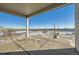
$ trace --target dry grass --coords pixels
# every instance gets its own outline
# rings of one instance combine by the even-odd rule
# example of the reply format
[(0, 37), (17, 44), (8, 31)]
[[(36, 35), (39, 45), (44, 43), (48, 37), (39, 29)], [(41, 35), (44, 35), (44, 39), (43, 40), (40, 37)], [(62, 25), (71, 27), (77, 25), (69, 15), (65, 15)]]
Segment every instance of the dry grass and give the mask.
[[(70, 41), (70, 39), (67, 39), (67, 38), (57, 38), (57, 39), (54, 39), (53, 37), (49, 37), (49, 36), (31, 36), (30, 38), (26, 38), (25, 36), (19, 36), (19, 37), (12, 37), (15, 38), (15, 40), (18, 44), (21, 45), (25, 50), (29, 51), (29, 50), (45, 50), (45, 49), (63, 49), (63, 48), (72, 48), (72, 47), (75, 47), (74, 43), (73, 43), (73, 41)], [(14, 43), (12, 40), (8, 40), (8, 41), (0, 42), (0, 52), (24, 51)], [(71, 43), (72, 43), (72, 44)]]

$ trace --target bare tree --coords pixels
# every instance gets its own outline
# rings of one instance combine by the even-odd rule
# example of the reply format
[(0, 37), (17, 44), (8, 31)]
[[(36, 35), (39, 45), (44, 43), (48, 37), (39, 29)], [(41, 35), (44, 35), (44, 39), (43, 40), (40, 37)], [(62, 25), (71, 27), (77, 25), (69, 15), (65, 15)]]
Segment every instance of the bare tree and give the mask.
[(1, 29), (0, 29), (3, 34), (3, 38), (4, 36), (5, 40), (9, 40), (8, 39), (13, 37), (15, 34), (14, 35), (15, 30), (3, 27), (0, 26)]

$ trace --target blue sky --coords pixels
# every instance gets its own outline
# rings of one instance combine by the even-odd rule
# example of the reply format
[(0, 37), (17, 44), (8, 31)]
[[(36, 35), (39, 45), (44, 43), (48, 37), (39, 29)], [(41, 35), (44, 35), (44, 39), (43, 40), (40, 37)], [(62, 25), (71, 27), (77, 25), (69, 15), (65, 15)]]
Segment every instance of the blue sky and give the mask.
[[(73, 3), (72, 5), (71, 5), (61, 8), (58, 9), (53, 11), (52, 10), (48, 12), (40, 14), (36, 16), (31, 17), (30, 20), (30, 26), (29, 24), (30, 28), (53, 28), (53, 25), (56, 24), (56, 28), (58, 26), (61, 28), (75, 28), (75, 7)], [(0, 12), (0, 26), (12, 28), (25, 28), (26, 26), (26, 18), (16, 16), (4, 13)]]

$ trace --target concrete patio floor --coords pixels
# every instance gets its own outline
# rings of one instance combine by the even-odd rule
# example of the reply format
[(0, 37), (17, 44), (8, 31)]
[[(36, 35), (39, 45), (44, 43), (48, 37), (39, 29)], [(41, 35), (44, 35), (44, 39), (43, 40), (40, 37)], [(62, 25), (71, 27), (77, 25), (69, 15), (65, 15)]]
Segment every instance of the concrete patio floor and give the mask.
[[(68, 48), (66, 49), (55, 49), (45, 50), (41, 50), (31, 51), (27, 51), (31, 53), (31, 55), (78, 55), (79, 54), (76, 50), (75, 48)], [(29, 54), (23, 51), (18, 51), (20, 52), (12, 52), (4, 53), (0, 53), (0, 55), (27, 55)]]

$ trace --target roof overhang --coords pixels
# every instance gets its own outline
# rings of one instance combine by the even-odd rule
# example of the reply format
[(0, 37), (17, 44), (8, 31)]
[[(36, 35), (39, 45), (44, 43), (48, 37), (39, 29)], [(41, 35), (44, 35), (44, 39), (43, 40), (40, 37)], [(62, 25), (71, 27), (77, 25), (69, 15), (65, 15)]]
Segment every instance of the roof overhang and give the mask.
[(26, 17), (30, 17), (41, 13), (46, 12), (52, 9), (53, 10), (58, 9), (56, 8), (62, 7), (70, 4), (64, 3), (0, 3), (0, 10), (1, 12), (5, 12), (11, 14), (13, 14), (19, 16)]

